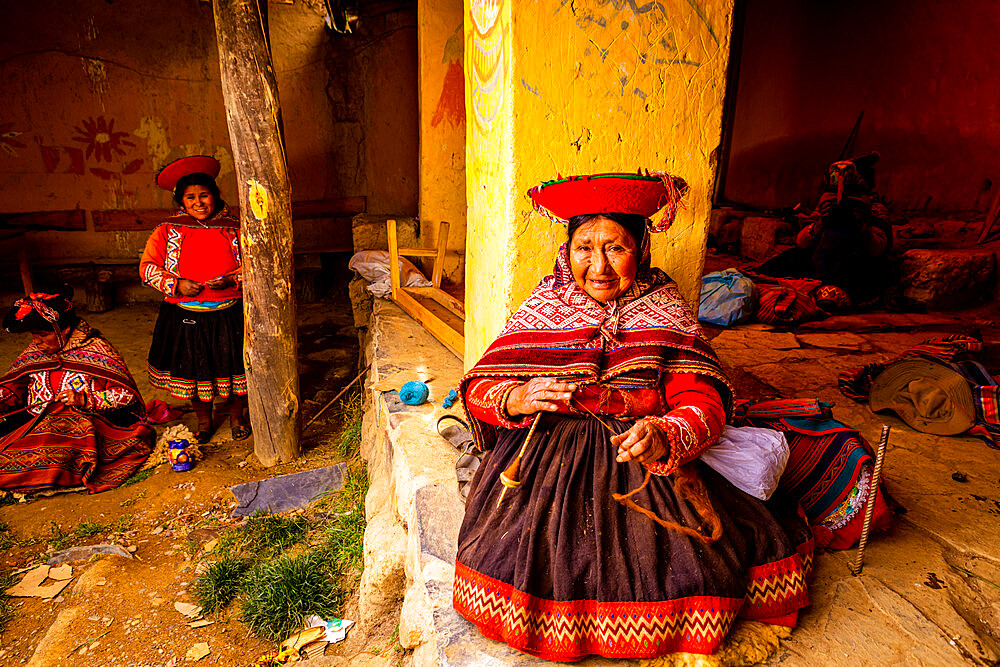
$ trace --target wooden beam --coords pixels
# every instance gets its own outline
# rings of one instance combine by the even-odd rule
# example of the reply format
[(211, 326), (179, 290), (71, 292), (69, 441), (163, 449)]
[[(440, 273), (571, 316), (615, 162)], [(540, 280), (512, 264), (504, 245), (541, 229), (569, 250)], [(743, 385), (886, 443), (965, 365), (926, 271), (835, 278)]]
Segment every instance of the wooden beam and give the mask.
[(397, 244), (397, 222), (394, 218), (387, 221), (387, 234), (389, 253), (390, 257), (389, 262), (390, 284), (394, 300), (400, 291), (399, 254)]
[(432, 311), (429, 307), (409, 294), (409, 289), (404, 289), (393, 295), (393, 299), (402, 310), (412, 317), (448, 349), (460, 359), (464, 359), (464, 339), (462, 323), (454, 321), (454, 319)]
[(81, 209), (33, 212), (16, 213), (18, 212), (0, 213), (0, 227), (14, 227), (19, 228), (42, 229), (85, 230), (86, 226), (85, 212)]
[(439, 225), (438, 232), (437, 249), (431, 282), (435, 288), (440, 288), (443, 272), (444, 258), (446, 250), (449, 232), (450, 223), (442, 221)]
[(438, 303), (463, 320), (465, 319), (465, 314), (464, 305), (454, 297), (439, 288), (429, 287), (406, 287), (405, 290), (413, 294), (431, 299)]
[(281, 110), (267, 35), (266, 0), (214, 0), (213, 5), (223, 93), (239, 188), (241, 215), (245, 328), (244, 356), (248, 381), (248, 395), (255, 453), (265, 466), (292, 460), (300, 454), (300, 402), (297, 363), (297, 328), (294, 286), (292, 209), (281, 123)]
[[(398, 249), (397, 224), (396, 219), (388, 219), (387, 224), (387, 235), (389, 250), (390, 280), (393, 301), (405, 312), (412, 317), (448, 349), (462, 360), (464, 356), (464, 307), (455, 299), (436, 287), (418, 288), (406, 288), (401, 286), (399, 258), (402, 253), (413, 254), (412, 249)], [(443, 254), (442, 245), (434, 255)], [(421, 300), (414, 295), (425, 296), (427, 300)]]
[[(109, 209), (92, 211), (95, 231), (112, 231), (151, 230), (175, 213), (177, 209), (164, 209)], [(292, 203), (292, 216), (295, 221), (329, 218), (344, 218), (364, 212), (366, 204), (366, 197), (347, 197), (305, 201)], [(238, 218), (241, 210), (239, 205), (234, 204), (229, 207), (232, 215)], [(5, 215), (38, 215), (36, 214), (1, 214)]]
[(96, 210), (92, 212), (95, 231), (110, 231), (151, 230), (175, 213), (176, 209), (110, 209), (106, 210)]

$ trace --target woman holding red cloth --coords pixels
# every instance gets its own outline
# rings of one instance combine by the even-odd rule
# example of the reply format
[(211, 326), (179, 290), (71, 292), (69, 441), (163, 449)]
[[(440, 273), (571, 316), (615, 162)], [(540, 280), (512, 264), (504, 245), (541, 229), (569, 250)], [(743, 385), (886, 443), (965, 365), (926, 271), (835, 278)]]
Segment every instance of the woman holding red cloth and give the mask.
[(92, 493), (117, 487), (142, 466), (153, 449), (154, 431), (145, 421), (145, 406), (122, 357), (106, 339), (77, 315), (70, 300), (60, 295), (34, 293), (16, 301), (3, 320), (4, 329), (12, 333), (32, 333), (32, 343), (19, 355), (5, 376), (0, 377), (0, 489), (27, 493), (54, 487), (85, 487)]
[[(646, 659), (678, 652), (712, 654), (738, 617), (791, 628), (800, 609), (809, 604), (806, 581), (812, 558), (812, 535), (795, 502), (761, 501), (741, 491), (696, 458), (720, 436), (732, 404), (732, 389), (697, 322), (666, 273), (650, 267), (649, 232), (668, 227), (687, 184), (669, 175), (604, 174), (546, 182), (529, 193), (542, 215), (568, 223), (568, 241), (559, 249), (553, 274), (543, 278), (463, 381), (461, 387), (476, 443), (487, 452), (472, 482), (458, 544), (453, 606), (487, 636), (548, 660), (571, 661), (593, 654), (614, 658)], [(653, 227), (648, 218), (667, 205), (665, 218)]]
[(155, 228), (145, 247), (140, 265), (142, 282), (166, 294), (154, 330), (148, 361), (150, 383), (180, 399), (190, 400), (198, 419), (197, 439), (204, 444), (213, 434), (212, 407), (216, 395), (228, 399), (231, 431), (233, 440), (244, 440), (251, 434), (246, 419), (247, 391), (243, 357), (244, 322), (243, 317), (239, 220), (231, 216), (215, 181), (220, 169), (219, 161), (207, 156), (190, 156), (172, 162), (160, 171), (156, 183), (169, 191), (182, 210)]

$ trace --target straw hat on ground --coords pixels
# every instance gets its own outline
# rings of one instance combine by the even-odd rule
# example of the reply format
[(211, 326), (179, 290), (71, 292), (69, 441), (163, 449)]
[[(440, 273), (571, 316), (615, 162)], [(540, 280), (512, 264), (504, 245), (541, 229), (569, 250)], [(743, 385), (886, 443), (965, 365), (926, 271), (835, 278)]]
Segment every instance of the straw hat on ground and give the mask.
[(889, 409), (894, 411), (911, 427), (922, 432), (939, 435), (955, 435), (965, 432), (977, 422), (972, 393), (969, 383), (962, 375), (945, 365), (925, 357), (913, 357), (898, 361), (890, 365), (873, 381), (869, 402), (870, 409), (874, 412)]

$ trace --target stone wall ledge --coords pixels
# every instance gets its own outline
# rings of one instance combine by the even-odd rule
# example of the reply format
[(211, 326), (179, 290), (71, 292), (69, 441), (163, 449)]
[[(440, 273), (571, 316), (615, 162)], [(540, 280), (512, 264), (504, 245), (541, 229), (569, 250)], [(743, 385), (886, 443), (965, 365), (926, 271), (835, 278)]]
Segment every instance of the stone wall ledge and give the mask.
[[(459, 403), (446, 411), (440, 405), (449, 390), (457, 388), (463, 372), (463, 363), (392, 302), (376, 298), (370, 326), (366, 354), (370, 366), (366, 386), (366, 405), (361, 447), (372, 483), (366, 499), (365, 569), (361, 585), (359, 611), (361, 626), (373, 627), (386, 622), (399, 623), (399, 642), (412, 652), (408, 662), (416, 666), (542, 665), (550, 663), (516, 652), (504, 644), (484, 638), (475, 627), (455, 612), (451, 604), (455, 555), (464, 506), (459, 497), (454, 465), (460, 452), (436, 432), (437, 420), (446, 413), (466, 418)], [(429, 373), (430, 402), (411, 407), (400, 402), (397, 391), (376, 391), (374, 384), (398, 371)]]

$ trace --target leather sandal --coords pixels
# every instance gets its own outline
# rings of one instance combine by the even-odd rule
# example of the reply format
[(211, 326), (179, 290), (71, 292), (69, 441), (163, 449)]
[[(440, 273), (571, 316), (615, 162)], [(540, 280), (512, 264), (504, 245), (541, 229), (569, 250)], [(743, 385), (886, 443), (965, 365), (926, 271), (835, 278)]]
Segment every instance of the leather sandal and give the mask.
[(231, 436), (234, 441), (243, 441), (250, 437), (252, 432), (250, 426), (237, 425), (239, 426), (231, 426)]
[(210, 441), (213, 434), (213, 430), (210, 429), (206, 430), (200, 430), (195, 433), (195, 438), (198, 442), (198, 444), (206, 444)]

